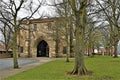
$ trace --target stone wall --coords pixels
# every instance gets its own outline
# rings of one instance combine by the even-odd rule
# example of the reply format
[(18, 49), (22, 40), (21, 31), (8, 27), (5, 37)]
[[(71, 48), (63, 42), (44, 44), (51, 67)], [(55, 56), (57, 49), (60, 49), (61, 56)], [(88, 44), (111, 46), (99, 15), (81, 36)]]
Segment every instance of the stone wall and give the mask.
[(8, 53), (0, 53), (0, 58), (11, 58), (12, 56), (12, 54)]
[[(49, 46), (49, 57), (55, 57), (55, 35), (56, 35), (54, 31), (52, 30), (57, 29), (55, 28), (59, 26), (56, 26), (56, 19), (33, 19), (35, 20), (30, 20), (28, 25), (26, 22), (28, 21), (24, 21), (21, 25), (22, 29), (21, 27), (20, 34), (20, 36), (18, 38), (18, 42), (21, 42), (17, 44), (21, 44), (19, 45), (22, 46), (24, 50), (20, 54), (21, 57), (27, 57), (29, 52), (28, 51), (30, 45), (30, 54), (32, 57), (36, 57), (37, 53), (37, 46), (40, 42), (41, 41), (43, 40), (46, 41)], [(59, 50), (59, 54), (60, 56), (64, 55), (62, 53), (63, 46), (65, 46), (65, 42), (63, 38), (62, 40), (60, 35), (59, 33), (60, 44), (59, 42), (59, 48), (60, 46)], [(37, 28), (35, 27), (36, 25), (37, 27)]]

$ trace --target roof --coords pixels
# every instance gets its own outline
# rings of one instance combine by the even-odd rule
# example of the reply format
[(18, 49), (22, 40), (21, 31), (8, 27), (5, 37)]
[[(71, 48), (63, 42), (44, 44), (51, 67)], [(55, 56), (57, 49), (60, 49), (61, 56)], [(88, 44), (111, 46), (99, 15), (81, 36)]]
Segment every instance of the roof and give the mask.
[(40, 19), (42, 18), (36, 19), (24, 20), (19, 23), (23, 24), (27, 24), (38, 23), (42, 23), (53, 22), (60, 19), (63, 19), (65, 17), (55, 17), (53, 18), (44, 18)]
[[(0, 51), (6, 51), (5, 46), (1, 45), (0, 46)], [(12, 51), (12, 49), (7, 50), (10, 51)]]

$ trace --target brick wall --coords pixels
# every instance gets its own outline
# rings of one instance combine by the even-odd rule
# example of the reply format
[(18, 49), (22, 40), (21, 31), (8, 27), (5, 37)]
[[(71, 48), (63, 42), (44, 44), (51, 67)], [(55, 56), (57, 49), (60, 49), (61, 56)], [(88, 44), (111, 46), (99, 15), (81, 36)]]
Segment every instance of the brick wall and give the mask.
[(0, 53), (0, 58), (11, 58), (13, 56), (9, 53)]

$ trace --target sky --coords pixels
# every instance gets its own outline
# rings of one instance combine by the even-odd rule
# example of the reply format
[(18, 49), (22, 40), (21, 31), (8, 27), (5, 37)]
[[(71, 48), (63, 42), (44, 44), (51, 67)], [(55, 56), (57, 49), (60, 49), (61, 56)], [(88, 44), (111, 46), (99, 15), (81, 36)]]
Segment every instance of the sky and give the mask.
[[(39, 14), (36, 13), (33, 17), (34, 18), (39, 18), (42, 16), (40, 15), (45, 16), (47, 15), (52, 17), (53, 16), (56, 14), (55, 9), (53, 6), (52, 6), (45, 5), (41, 6), (39, 10)], [(29, 11), (24, 9), (20, 9), (20, 11), (18, 13), (18, 19), (20, 19), (29, 15)], [(33, 8), (38, 7), (36, 6), (40, 4), (36, 1), (38, 0), (33, 0), (34, 5), (32, 6), (35, 7)], [(19, 6), (20, 2), (19, 1), (21, 0), (14, 0), (16, 4), (17, 8)], [(26, 6), (26, 9), (28, 5), (30, 1), (31, 0), (27, 0), (25, 1), (29, 1), (25, 3), (24, 6)], [(46, 0), (47, 1), (47, 4), (52, 4), (53, 0)], [(2, 0), (7, 3), (5, 4), (9, 4), (9, 2), (10, 0)], [(0, 40), (2, 37), (0, 32), (0, 34)], [(13, 9), (15, 8), (13, 7), (12, 7)], [(44, 1), (46, 1), (44, 0), (42, 0)]]
[[(52, 6), (46, 5), (42, 5), (44, 6), (41, 6), (39, 10), (39, 14), (37, 13), (32, 17), (36, 18), (40, 18), (42, 16), (47, 16), (45, 15), (53, 17), (55, 14), (56, 16), (55, 8)], [(18, 17), (21, 18), (25, 17), (30, 14), (29, 13), (29, 12), (23, 9), (20, 10), (22, 11), (19, 11)], [(47, 2), (47, 4), (52, 4), (52, 1), (54, 0), (46, 0)], [(33, 0), (35, 5), (38, 5), (36, 2), (36, 0)], [(37, 6), (35, 6), (35, 7), (36, 7)], [(24, 14), (24, 15), (23, 16), (23, 14)]]

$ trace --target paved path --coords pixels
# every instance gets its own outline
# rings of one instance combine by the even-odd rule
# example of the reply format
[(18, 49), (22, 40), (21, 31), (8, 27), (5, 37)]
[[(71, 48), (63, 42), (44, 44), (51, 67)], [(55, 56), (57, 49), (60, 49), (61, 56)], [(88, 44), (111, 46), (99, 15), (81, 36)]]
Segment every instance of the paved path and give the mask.
[[(13, 68), (13, 59), (12, 58), (8, 58), (6, 59), (0, 59), (0, 73), (3, 71), (8, 70), (12, 68)], [(37, 60), (33, 58), (22, 58), (18, 59), (19, 66), (21, 66), (32, 63), (36, 62)]]
[(33, 63), (26, 64), (22, 66), (18, 69), (14, 69), (12, 68), (8, 70), (2, 71), (0, 74), (0, 80), (7, 77), (11, 76), (24, 71), (30, 69), (39, 65), (41, 65), (48, 62), (55, 60), (57, 59), (53, 58), (35, 58), (37, 61)]

